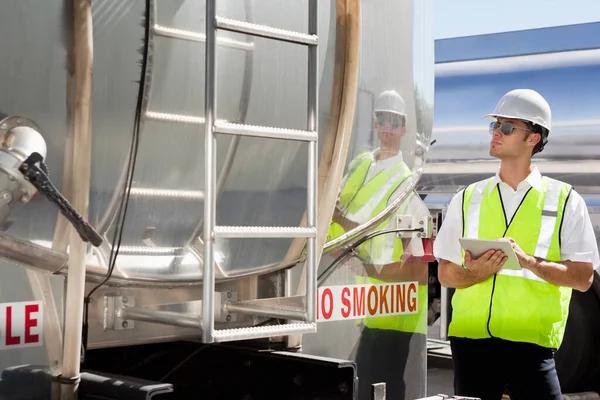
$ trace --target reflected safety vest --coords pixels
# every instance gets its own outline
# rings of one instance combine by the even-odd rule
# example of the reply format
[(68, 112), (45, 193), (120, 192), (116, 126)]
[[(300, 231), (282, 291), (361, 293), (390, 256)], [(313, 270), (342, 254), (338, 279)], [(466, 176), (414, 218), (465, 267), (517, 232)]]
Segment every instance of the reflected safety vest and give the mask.
[[(380, 213), (386, 208), (391, 197), (398, 188), (412, 173), (405, 163), (401, 162), (388, 170), (381, 171), (367, 182), (365, 182), (372, 161), (370, 151), (358, 156), (350, 165), (348, 177), (339, 195), (339, 204), (350, 213), (354, 214), (366, 206), (373, 196), (380, 195), (381, 199), (369, 214), (369, 219), (374, 217)], [(383, 257), (388, 259), (387, 263), (400, 259), (404, 252), (401, 238), (394, 239), (393, 249), (389, 250), (385, 245), (387, 235), (380, 235), (361, 244), (357, 250), (361, 256), (368, 257), (372, 260), (377, 261)], [(345, 233), (344, 228), (336, 222), (331, 222), (328, 232), (327, 241), (333, 240)], [(389, 222), (389, 218), (385, 218), (373, 231), (385, 229)]]
[[(340, 193), (340, 205), (350, 213), (356, 213), (365, 206), (372, 197), (385, 191), (384, 195), (370, 214), (368, 218), (373, 218), (386, 208), (392, 195), (404, 181), (412, 175), (410, 169), (402, 162), (389, 169), (380, 172), (365, 184), (365, 180), (372, 162), (371, 153), (367, 152), (360, 155), (350, 164), (348, 177)], [(427, 330), (428, 285), (419, 285), (417, 297), (417, 312), (413, 314), (408, 314), (388, 316), (376, 316), (357, 320), (358, 323), (371, 328), (409, 332), (417, 332), (425, 334)], [(404, 251), (401, 238), (394, 237), (393, 246), (391, 250), (386, 245), (386, 237), (391, 234), (377, 236), (363, 243), (358, 249), (359, 254), (376, 262), (383, 258), (387, 264), (400, 261)], [(342, 226), (335, 222), (331, 223), (328, 234), (328, 241), (336, 238), (345, 232)], [(371, 284), (390, 283), (372, 277), (358, 276), (355, 284)], [(373, 231), (385, 229), (389, 223), (389, 218), (385, 218)], [(400, 212), (406, 209), (414, 193), (411, 193), (408, 198), (399, 208)]]
[[(527, 269), (517, 270), (502, 270), (485, 281), (465, 289), (457, 289), (452, 299), (453, 312), (448, 335), (456, 337), (475, 338), (487, 338), (494, 337), (512, 341), (533, 343), (547, 348), (558, 349), (562, 341), (567, 320), (572, 289), (551, 284), (538, 277)], [(468, 186), (463, 193), (463, 237), (493, 240), (505, 237), (512, 237), (526, 253), (555, 262), (561, 261), (560, 233), (566, 202), (571, 190), (571, 185), (542, 176), (542, 191), (530, 188), (511, 221), (507, 223), (498, 185), (492, 186), (492, 178)]]
[[(425, 334), (427, 333), (428, 301), (428, 285), (417, 285), (417, 309), (415, 313), (409, 314), (378, 316), (371, 316), (357, 320), (358, 323), (370, 328)], [(391, 283), (368, 276), (356, 277), (356, 284), (376, 284)], [(409, 299), (407, 298), (404, 300), (408, 303)]]

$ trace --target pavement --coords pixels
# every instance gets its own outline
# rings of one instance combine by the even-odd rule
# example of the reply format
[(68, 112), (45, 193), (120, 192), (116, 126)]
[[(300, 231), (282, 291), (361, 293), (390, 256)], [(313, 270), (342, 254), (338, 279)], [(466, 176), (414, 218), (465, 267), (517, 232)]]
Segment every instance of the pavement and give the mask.
[(451, 359), (429, 356), (427, 362), (428, 369), (427, 374), (427, 396), (433, 396), (439, 394), (450, 395), (454, 395), (453, 386), (453, 373)]

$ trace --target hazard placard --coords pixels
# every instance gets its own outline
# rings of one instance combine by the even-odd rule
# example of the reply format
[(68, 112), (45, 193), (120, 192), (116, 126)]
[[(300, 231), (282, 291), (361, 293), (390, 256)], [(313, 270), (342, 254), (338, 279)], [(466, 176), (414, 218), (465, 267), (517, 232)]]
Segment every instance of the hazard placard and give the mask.
[(0, 350), (16, 348), (42, 346), (43, 325), (42, 302), (15, 302), (13, 303), (4, 303), (0, 304)]
[(377, 316), (390, 316), (416, 313), (418, 309), (418, 282), (400, 282), (395, 283), (348, 285), (331, 286), (319, 288), (317, 292), (317, 322), (359, 319)]

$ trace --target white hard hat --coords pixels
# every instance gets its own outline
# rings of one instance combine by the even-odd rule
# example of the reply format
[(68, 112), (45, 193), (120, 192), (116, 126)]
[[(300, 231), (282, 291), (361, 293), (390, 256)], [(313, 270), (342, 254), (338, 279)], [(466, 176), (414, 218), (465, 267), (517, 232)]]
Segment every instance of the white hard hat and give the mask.
[(497, 117), (510, 118), (528, 121), (541, 126), (551, 132), (551, 110), (549, 105), (545, 99), (536, 91), (529, 89), (516, 89), (510, 91), (503, 96), (497, 104), (493, 113), (484, 115), (483, 117)]
[(374, 112), (388, 112), (398, 114), (406, 117), (405, 108), (405, 103), (403, 98), (394, 90), (386, 90), (380, 94), (375, 103)]

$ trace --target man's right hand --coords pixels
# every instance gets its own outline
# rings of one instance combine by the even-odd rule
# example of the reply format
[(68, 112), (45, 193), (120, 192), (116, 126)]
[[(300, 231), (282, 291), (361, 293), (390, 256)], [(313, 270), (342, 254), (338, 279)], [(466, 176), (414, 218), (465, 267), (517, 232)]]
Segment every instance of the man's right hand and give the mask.
[(471, 253), (468, 251), (465, 252), (464, 265), (478, 280), (484, 280), (498, 272), (506, 261), (508, 257), (500, 250), (489, 250), (477, 259), (473, 259)]

